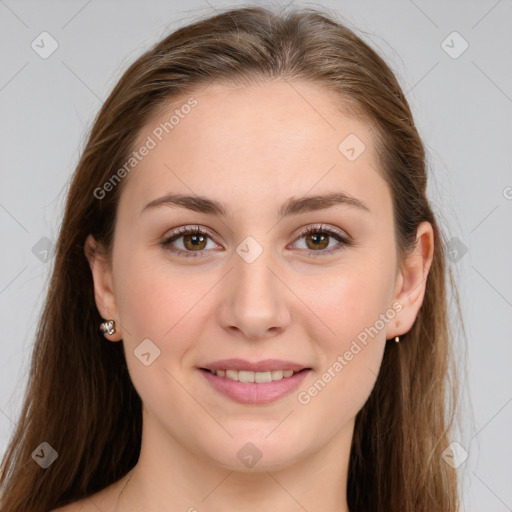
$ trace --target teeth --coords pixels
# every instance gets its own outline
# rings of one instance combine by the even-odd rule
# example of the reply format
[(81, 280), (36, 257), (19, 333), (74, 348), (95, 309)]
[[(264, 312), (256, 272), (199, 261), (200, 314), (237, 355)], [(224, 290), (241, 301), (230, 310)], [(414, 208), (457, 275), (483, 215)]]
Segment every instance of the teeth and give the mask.
[[(226, 370), (225, 375), (227, 378), (238, 381), (239, 379), (238, 375), (238, 371), (234, 370)], [(219, 372), (223, 373), (223, 370), (219, 370)], [(213, 372), (220, 376), (218, 372)]]
[(295, 372), (292, 370), (276, 370), (259, 372), (236, 370), (218, 370), (214, 371), (210, 370), (210, 372), (220, 377), (225, 377), (229, 379), (246, 383), (247, 382), (263, 383), (280, 380), (284, 378), (290, 378)]
[(254, 382), (255, 380), (255, 372), (249, 371), (238, 371), (238, 378), (237, 380), (241, 382)]
[(255, 378), (255, 382), (260, 383), (271, 382), (272, 380), (271, 371), (266, 371), (268, 372), (255, 372), (254, 374)]

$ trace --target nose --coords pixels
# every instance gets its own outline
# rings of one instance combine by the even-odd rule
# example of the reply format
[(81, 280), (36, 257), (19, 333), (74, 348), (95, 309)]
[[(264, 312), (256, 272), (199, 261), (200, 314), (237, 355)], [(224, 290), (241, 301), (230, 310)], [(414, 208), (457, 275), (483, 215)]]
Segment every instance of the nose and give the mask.
[(234, 254), (232, 261), (233, 267), (224, 280), (224, 285), (222, 289), (219, 316), (221, 326), (232, 334), (251, 340), (265, 339), (277, 335), (285, 330), (289, 324), (291, 316), (288, 302), (293, 295), (287, 287), (281, 274), (277, 259), (272, 257), (270, 250), (264, 250), (254, 261), (248, 262), (238, 254)]

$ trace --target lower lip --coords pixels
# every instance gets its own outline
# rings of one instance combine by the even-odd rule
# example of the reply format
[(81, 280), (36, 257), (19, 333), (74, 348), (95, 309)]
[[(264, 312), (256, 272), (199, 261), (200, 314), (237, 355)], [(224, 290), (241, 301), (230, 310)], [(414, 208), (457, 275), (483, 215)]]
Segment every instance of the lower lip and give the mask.
[(214, 389), (236, 402), (247, 404), (263, 404), (275, 401), (290, 393), (298, 387), (311, 370), (306, 369), (291, 376), (280, 380), (263, 383), (245, 383), (237, 381), (224, 377), (220, 377), (207, 370), (200, 370), (205, 377)]

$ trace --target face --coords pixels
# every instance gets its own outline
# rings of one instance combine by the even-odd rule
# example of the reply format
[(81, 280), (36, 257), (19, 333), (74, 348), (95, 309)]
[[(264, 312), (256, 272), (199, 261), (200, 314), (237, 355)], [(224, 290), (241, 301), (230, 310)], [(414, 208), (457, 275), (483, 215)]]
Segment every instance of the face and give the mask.
[[(119, 325), (130, 375), (144, 405), (144, 428), (220, 467), (243, 470), (251, 456), (261, 458), (257, 465), (263, 469), (284, 467), (330, 447), (336, 440), (352, 434), (354, 418), (366, 401), (376, 381), (386, 342), (399, 317), (396, 299), (403, 281), (397, 260), (391, 194), (379, 170), (369, 125), (342, 115), (338, 98), (313, 84), (295, 81), (294, 88), (282, 81), (235, 89), (215, 83), (171, 104), (141, 131), (135, 148), (151, 147), (126, 178), (119, 202), (109, 279), (111, 294), (105, 292), (100, 301)], [(171, 128), (164, 124), (178, 108)], [(170, 196), (191, 196), (174, 203)]]

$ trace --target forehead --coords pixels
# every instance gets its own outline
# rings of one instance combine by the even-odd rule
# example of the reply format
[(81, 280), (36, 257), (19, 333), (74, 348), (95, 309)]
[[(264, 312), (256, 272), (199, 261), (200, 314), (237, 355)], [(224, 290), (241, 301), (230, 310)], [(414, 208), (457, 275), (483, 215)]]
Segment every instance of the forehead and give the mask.
[(356, 196), (365, 196), (385, 193), (386, 185), (378, 169), (373, 141), (368, 122), (344, 114), (343, 101), (331, 91), (309, 82), (277, 81), (247, 86), (213, 83), (197, 88), (187, 95), (177, 98), (160, 110), (138, 135), (135, 149), (151, 141), (151, 148), (130, 175), (124, 195), (129, 195), (134, 200), (150, 200), (169, 191), (210, 196), (215, 195), (236, 197), (240, 207), (251, 202), (255, 203), (269, 197), (301, 196), (313, 189), (317, 193), (340, 189)]
[(243, 86), (216, 82), (197, 87), (188, 94), (173, 99), (168, 105), (164, 105), (140, 133), (138, 139), (139, 144), (151, 133), (157, 141), (166, 143), (173, 139), (178, 144), (183, 142), (199, 144), (215, 143), (215, 147), (229, 154), (229, 148), (243, 149), (248, 148), (254, 149), (281, 147), (282, 151), (303, 149), (298, 145), (306, 139), (310, 142), (306, 148), (311, 155), (317, 149), (324, 150), (328, 146), (337, 150), (340, 138), (350, 130), (355, 131), (361, 139), (365, 139), (367, 150), (372, 151), (368, 122), (349, 114), (349, 103), (333, 92), (317, 84), (302, 81), (276, 80)]

